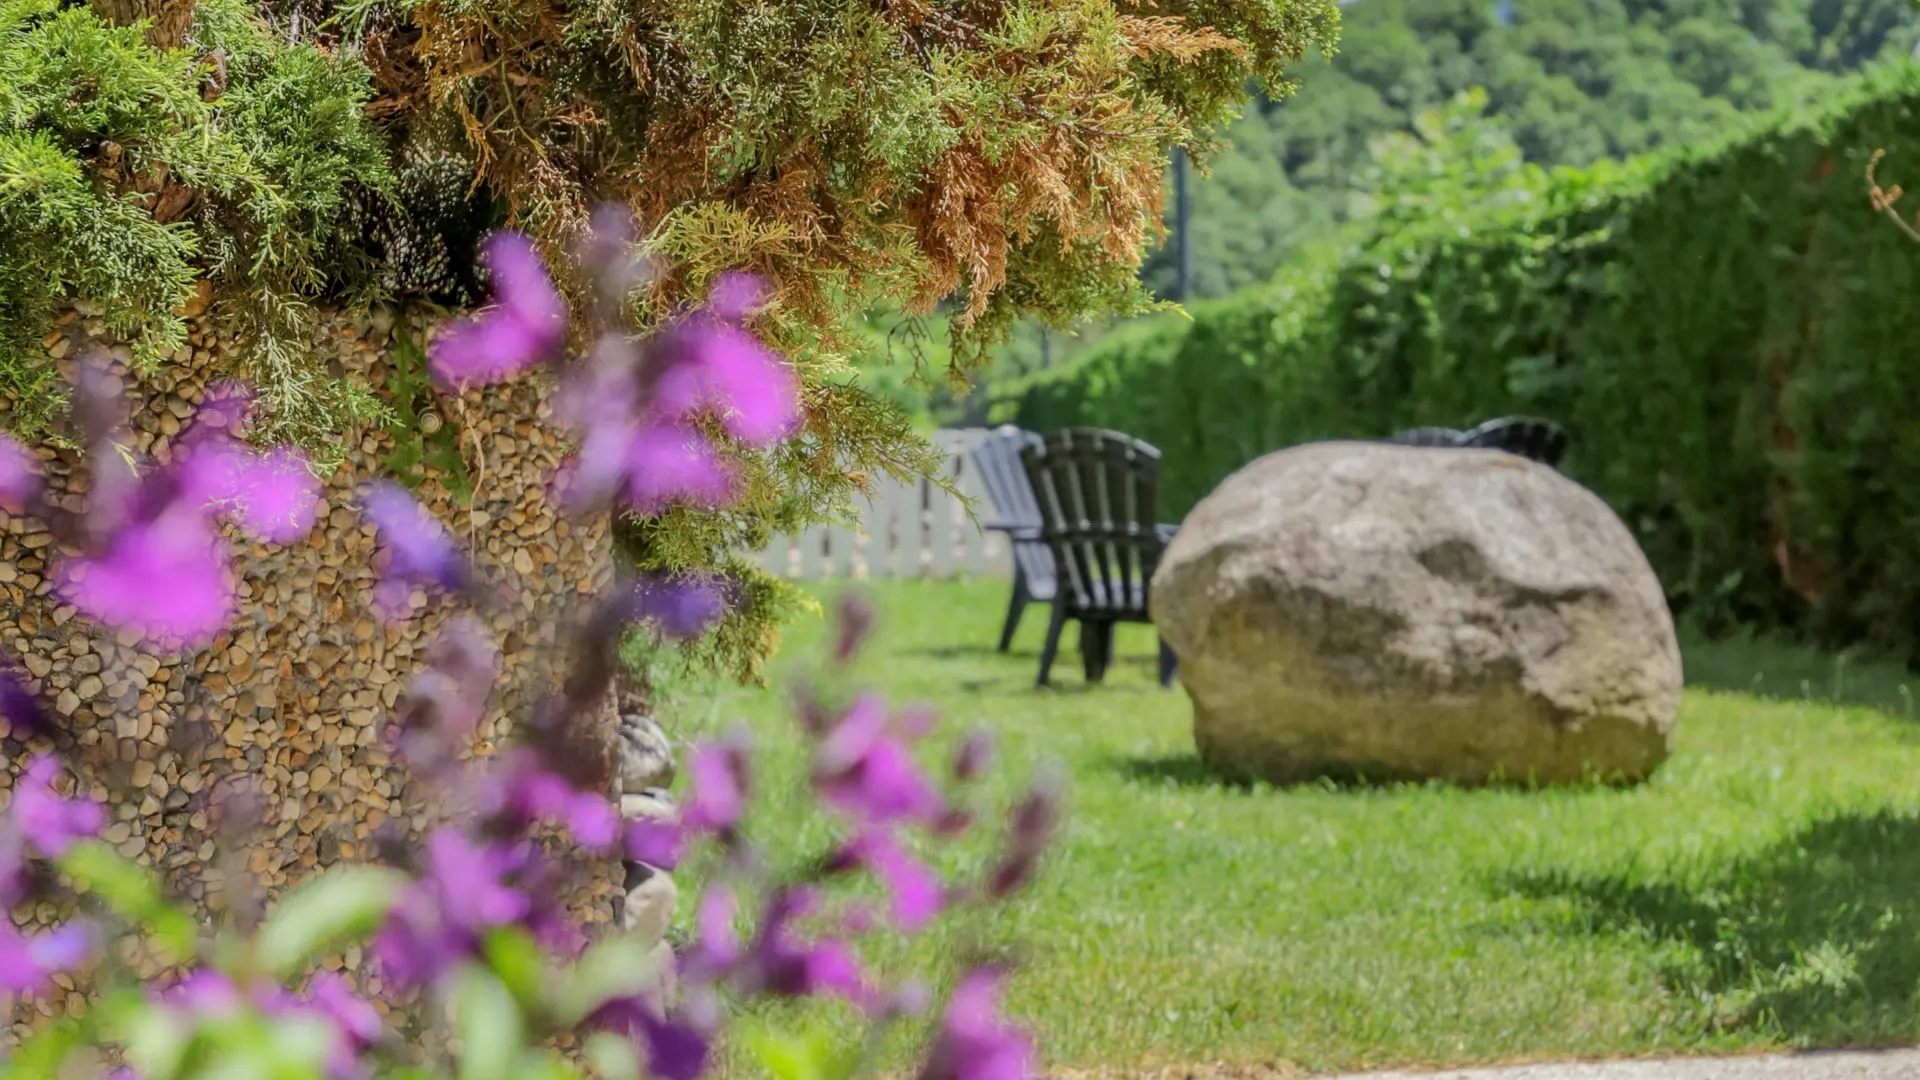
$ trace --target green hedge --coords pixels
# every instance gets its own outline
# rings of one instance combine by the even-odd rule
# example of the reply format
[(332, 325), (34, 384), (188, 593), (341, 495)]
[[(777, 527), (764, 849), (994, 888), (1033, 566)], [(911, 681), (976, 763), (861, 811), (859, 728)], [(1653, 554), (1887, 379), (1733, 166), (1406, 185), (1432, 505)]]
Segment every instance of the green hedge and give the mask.
[[(1419, 424), (1462, 426), (1515, 411), (1555, 417), (1573, 436), (1566, 471), (1604, 496), (1638, 533), (1677, 610), (1712, 631), (1739, 624), (1819, 629), (1829, 636), (1912, 648), (1920, 620), (1920, 249), (1869, 207), (1864, 172), (1875, 149), (1887, 149), (1881, 182), (1920, 178), (1920, 68), (1879, 70), (1819, 114), (1767, 120), (1709, 147), (1590, 170), (1539, 173), (1530, 199), (1443, 218), (1426, 228), (1348, 239), (1284, 271), (1273, 284), (1115, 335), (1074, 362), (1022, 387), (1017, 422), (1037, 430), (1084, 423), (1123, 429), (1163, 448), (1165, 515), (1181, 515), (1230, 472), (1266, 451), (1327, 437), (1372, 437)], [(1824, 576), (1790, 588), (1773, 551), (1778, 536)]]

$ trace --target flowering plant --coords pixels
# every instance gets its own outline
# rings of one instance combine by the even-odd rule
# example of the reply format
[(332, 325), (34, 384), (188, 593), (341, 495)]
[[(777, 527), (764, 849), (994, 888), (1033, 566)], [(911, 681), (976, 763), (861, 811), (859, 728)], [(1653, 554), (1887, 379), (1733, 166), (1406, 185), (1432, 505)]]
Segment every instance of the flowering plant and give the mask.
[[(887, 924), (914, 933), (948, 907), (999, 901), (1029, 880), (1058, 813), (1054, 789), (1043, 781), (1012, 811), (1005, 850), (979, 881), (950, 885), (908, 852), (907, 832), (952, 838), (973, 825), (959, 790), (979, 775), (991, 755), (983, 735), (965, 740), (941, 786), (924, 773), (911, 748), (927, 724), (867, 695), (842, 708), (803, 694), (798, 713), (813, 746), (812, 791), (845, 826), (834, 847), (789, 876), (770, 875), (746, 832), (750, 750), (739, 734), (693, 748), (685, 808), (673, 818), (622, 820), (596, 719), (614, 676), (621, 633), (643, 620), (671, 639), (697, 636), (729, 602), (724, 579), (623, 579), (573, 628), (563, 684), (520, 722), (520, 744), (482, 766), (465, 758), (500, 662), (484, 621), (464, 612), (447, 619), (386, 730), (391, 752), (449, 814), (416, 841), (396, 829), (383, 838), (380, 863), (323, 870), (265, 907), (242, 902), (216, 927), (169, 900), (156, 877), (100, 842), (104, 808), (65, 787), (60, 761), (41, 754), (22, 770), (0, 829), (0, 897), (9, 908), (77, 892), (83, 914), (32, 938), (0, 922), (0, 995), (10, 1000), (93, 981), (94, 1003), (35, 1033), (0, 1064), (0, 1077), (43, 1080), (93, 1060), (128, 1080), (506, 1079), (579, 1077), (580, 1059), (598, 1076), (693, 1080), (711, 1068), (730, 1004), (754, 998), (828, 997), (861, 1011), (876, 1031), (926, 1006), (924, 987), (884, 984), (863, 966), (855, 941)], [(580, 449), (555, 478), (549, 495), (571, 512), (657, 514), (677, 504), (722, 505), (733, 493), (735, 458), (792, 437), (800, 406), (793, 374), (744, 327), (759, 295), (749, 279), (725, 278), (705, 305), (638, 344), (616, 312), (641, 273), (621, 216), (601, 219), (581, 257), (602, 283), (592, 343), (579, 359), (567, 356), (567, 309), (527, 241), (505, 232), (488, 249), (497, 302), (438, 339), (429, 366), (442, 387), (462, 392), (546, 366), (557, 376), (559, 415), (576, 429)], [(212, 387), (167, 462), (144, 467), (125, 452), (115, 376), (93, 364), (76, 378), (76, 412), (95, 472), (88, 509), (76, 514), (42, 491), (35, 455), (0, 437), (0, 506), (42, 518), (74, 551), (53, 574), (60, 595), (85, 615), (164, 649), (204, 644), (226, 624), (238, 601), (219, 522), (223, 517), (264, 543), (298, 540), (317, 520), (319, 491), (297, 452), (253, 449), (240, 438), (252, 404), (243, 386)], [(699, 900), (692, 942), (667, 966), (629, 936), (591, 940), (561, 901), (555, 837), (597, 857), (671, 870), (695, 847), (713, 849), (720, 872)], [(360, 501), (378, 537), (376, 609), (400, 621), (437, 602), (487, 612), (494, 595), (439, 523), (398, 486), (374, 485)], [(1032, 1069), (1031, 1043), (997, 1013), (1005, 966), (985, 960), (963, 974), (947, 1002), (921, 1069), (928, 1080), (1022, 1080)], [(446, 1052), (388, 1027), (394, 1001), (371, 1001), (315, 959), (350, 942), (364, 943), (388, 985), (444, 1008)], [(860, 1057), (817, 1053), (817, 1040), (756, 1044), (775, 1073), (816, 1078), (852, 1069)], [(16, 733), (53, 735), (28, 679), (0, 673), (0, 708)], [(262, 793), (235, 776), (215, 804), (222, 837), (236, 845), (259, 816)], [(891, 897), (885, 920), (849, 905), (830, 911), (825, 886), (864, 874)], [(832, 663), (844, 666), (868, 633), (872, 613), (852, 599), (842, 605)], [(149, 949), (177, 974), (158, 985), (140, 985), (127, 949)]]

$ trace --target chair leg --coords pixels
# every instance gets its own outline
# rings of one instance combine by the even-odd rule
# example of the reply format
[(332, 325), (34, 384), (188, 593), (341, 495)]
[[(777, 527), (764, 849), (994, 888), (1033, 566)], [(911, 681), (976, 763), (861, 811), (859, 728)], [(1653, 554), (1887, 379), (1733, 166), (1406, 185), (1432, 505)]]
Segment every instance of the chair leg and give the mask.
[(1177, 658), (1166, 641), (1162, 638), (1159, 642), (1159, 677), (1162, 688), (1170, 688), (1175, 678), (1177, 670)]
[(1066, 620), (1066, 608), (1063, 602), (1056, 600), (1052, 606), (1049, 624), (1045, 641), (1042, 649), (1037, 686), (1044, 687), (1048, 685), (1051, 669), (1057, 655), (1059, 642)]
[(1079, 625), (1079, 648), (1083, 664), (1083, 675), (1087, 683), (1095, 683), (1099, 681), (1100, 671), (1101, 628), (1103, 624), (1082, 620)]
[(998, 648), (999, 653), (1008, 653), (1025, 608), (1031, 599), (1024, 573), (1016, 566), (1016, 570), (1012, 593)]
[(1113, 659), (1116, 624), (1111, 622), (1101, 622), (1097, 627), (1095, 660), (1088, 681), (1096, 683), (1103, 681)]

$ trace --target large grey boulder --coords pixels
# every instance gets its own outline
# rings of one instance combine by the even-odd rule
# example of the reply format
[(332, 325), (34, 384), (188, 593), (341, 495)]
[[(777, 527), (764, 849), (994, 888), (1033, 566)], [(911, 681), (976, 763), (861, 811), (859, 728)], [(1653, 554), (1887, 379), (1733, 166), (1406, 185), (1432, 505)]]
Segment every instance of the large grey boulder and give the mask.
[(1550, 468), (1498, 451), (1330, 442), (1297, 447), (1259, 458), (1226, 480), (1185, 519), (1151, 582), (1154, 624), (1179, 657), (1180, 677), (1193, 702), (1195, 743), (1203, 760), (1221, 774), (1286, 782), (1321, 777), (1535, 783), (1643, 779), (1668, 755), (1682, 686), (1679, 647), (1659, 583), (1629, 530), (1598, 497)]

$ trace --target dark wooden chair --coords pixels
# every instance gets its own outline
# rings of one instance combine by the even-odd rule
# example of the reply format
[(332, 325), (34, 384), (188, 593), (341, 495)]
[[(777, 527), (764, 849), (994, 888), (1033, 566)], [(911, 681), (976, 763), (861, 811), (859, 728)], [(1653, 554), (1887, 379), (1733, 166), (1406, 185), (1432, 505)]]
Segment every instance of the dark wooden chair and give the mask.
[(1460, 445), (1468, 447), (1498, 449), (1534, 460), (1557, 470), (1569, 446), (1569, 438), (1561, 427), (1547, 420), (1522, 415), (1491, 420), (1464, 433)]
[(1385, 442), (1411, 446), (1497, 449), (1525, 457), (1557, 469), (1569, 446), (1568, 436), (1559, 426), (1547, 420), (1524, 416), (1514, 416), (1491, 420), (1466, 431), (1441, 427), (1423, 427), (1404, 430), (1389, 437)]
[(1026, 606), (1032, 602), (1051, 603), (1057, 594), (1057, 576), (1052, 553), (1041, 538), (1042, 516), (1020, 455), (1024, 447), (1040, 443), (1039, 435), (1008, 425), (995, 429), (969, 450), (969, 458), (994, 508), (996, 517), (982, 527), (1007, 535), (1014, 565), (1013, 589), (998, 648), (1001, 653), (1008, 651)]
[[(1042, 518), (1041, 535), (1052, 555), (1059, 579), (1039, 669), (1037, 685), (1047, 685), (1065, 624), (1072, 620), (1080, 625), (1080, 645), (1087, 681), (1100, 682), (1112, 661), (1115, 626), (1121, 622), (1149, 623), (1149, 582), (1177, 527), (1157, 523), (1158, 450), (1146, 443), (1116, 432), (1089, 428), (1073, 428), (1054, 432), (1023, 447), (1022, 460)], [(1162, 639), (1159, 653), (1160, 685), (1170, 687), (1176, 670), (1175, 656)]]

